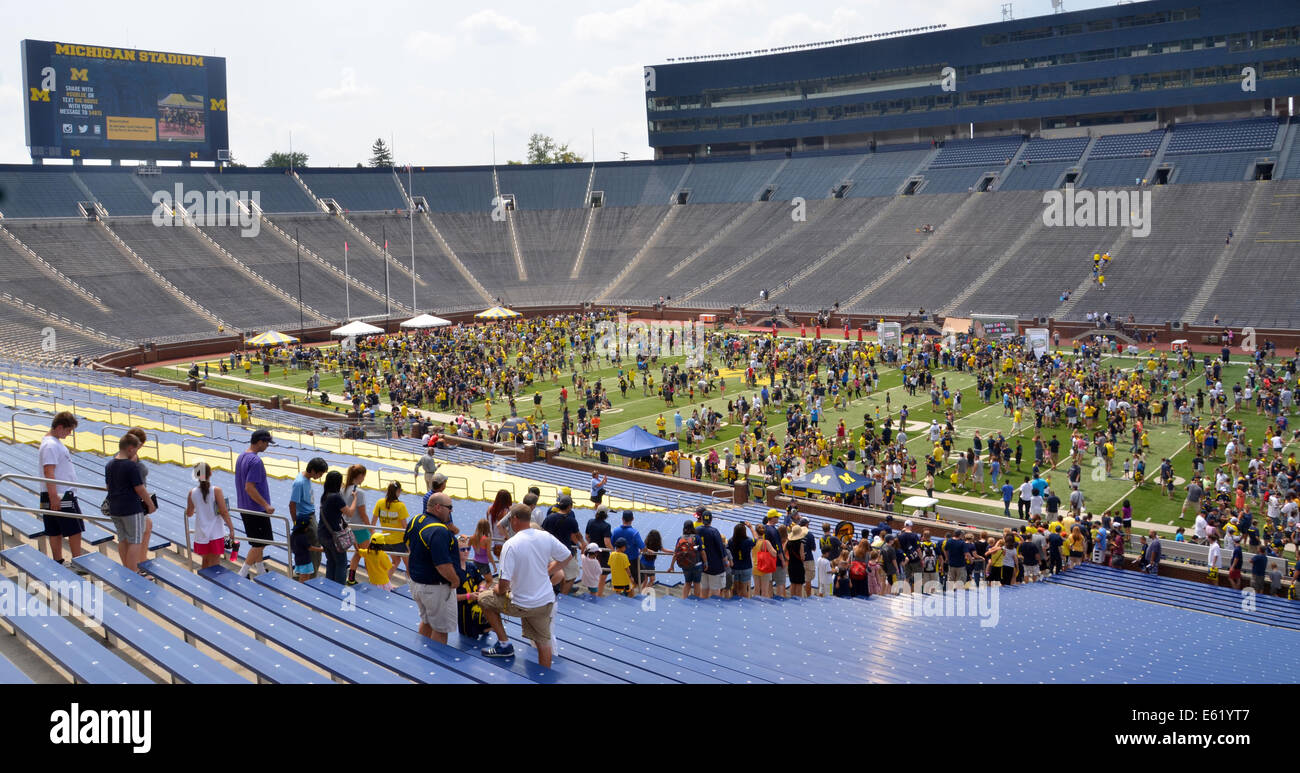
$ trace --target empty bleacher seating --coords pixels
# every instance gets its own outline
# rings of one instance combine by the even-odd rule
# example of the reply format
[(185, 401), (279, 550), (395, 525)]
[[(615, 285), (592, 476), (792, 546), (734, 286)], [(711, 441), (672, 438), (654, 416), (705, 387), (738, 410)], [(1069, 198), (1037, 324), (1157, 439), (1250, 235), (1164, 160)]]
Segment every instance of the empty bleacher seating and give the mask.
[(1129, 158), (1153, 155), (1164, 139), (1165, 130), (1156, 130), (1148, 132), (1135, 134), (1111, 134), (1100, 137), (1089, 154), (1089, 160), (1098, 159), (1106, 159)]
[(1166, 157), (1188, 154), (1251, 150), (1261, 151), (1271, 149), (1276, 139), (1278, 126), (1277, 120), (1272, 117), (1239, 121), (1180, 124), (1175, 126), (1171, 140), (1165, 152)]
[(317, 170), (300, 172), (300, 177), (316, 197), (321, 199), (332, 198), (344, 209), (353, 212), (378, 211), (403, 209), (407, 207), (406, 197), (394, 179), (392, 169), (384, 169), (372, 171), (339, 170)]
[(930, 165), (931, 170), (949, 167), (1000, 165), (1009, 160), (1015, 155), (1023, 141), (1023, 137), (1018, 135), (1004, 137), (978, 138), (967, 140), (948, 140), (938, 155)]
[(1034, 138), (1030, 140), (1021, 156), (1021, 160), (1033, 162), (1066, 161), (1075, 161), (1079, 159), (1090, 141), (1089, 136), (1055, 139)]

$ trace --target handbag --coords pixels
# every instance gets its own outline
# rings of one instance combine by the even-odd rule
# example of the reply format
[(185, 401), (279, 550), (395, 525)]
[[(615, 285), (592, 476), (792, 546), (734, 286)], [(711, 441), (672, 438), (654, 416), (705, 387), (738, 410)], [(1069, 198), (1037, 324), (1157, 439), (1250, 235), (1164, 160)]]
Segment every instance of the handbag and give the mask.
[(331, 536), (333, 546), (336, 552), (340, 553), (344, 553), (356, 547), (355, 537), (351, 529), (346, 527), (340, 531), (334, 531), (329, 524), (328, 519), (322, 516), (320, 522)]

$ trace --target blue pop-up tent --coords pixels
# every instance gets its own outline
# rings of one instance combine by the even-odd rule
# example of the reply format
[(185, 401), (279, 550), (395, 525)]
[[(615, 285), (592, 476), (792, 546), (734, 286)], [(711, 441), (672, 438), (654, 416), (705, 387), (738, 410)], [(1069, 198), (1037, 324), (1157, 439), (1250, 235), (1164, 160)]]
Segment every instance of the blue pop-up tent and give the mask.
[(627, 430), (606, 440), (594, 443), (592, 447), (598, 451), (603, 451), (631, 458), (641, 458), (677, 449), (678, 445), (677, 441), (660, 438), (637, 426)]
[(864, 488), (870, 483), (867, 479), (855, 473), (832, 465), (829, 465), (805, 475), (791, 482), (791, 487), (799, 490), (814, 491), (825, 494), (840, 495), (851, 493)]

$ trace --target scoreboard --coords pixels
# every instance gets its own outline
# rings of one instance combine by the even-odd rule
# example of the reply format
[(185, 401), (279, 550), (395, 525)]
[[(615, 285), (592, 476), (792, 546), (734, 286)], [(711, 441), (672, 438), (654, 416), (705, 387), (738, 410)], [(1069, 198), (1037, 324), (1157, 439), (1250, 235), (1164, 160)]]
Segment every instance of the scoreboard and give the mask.
[(152, 160), (218, 160), (218, 152), (229, 149), (225, 58), (133, 49), (24, 39), (21, 46), (27, 145), (33, 158), (86, 158)]

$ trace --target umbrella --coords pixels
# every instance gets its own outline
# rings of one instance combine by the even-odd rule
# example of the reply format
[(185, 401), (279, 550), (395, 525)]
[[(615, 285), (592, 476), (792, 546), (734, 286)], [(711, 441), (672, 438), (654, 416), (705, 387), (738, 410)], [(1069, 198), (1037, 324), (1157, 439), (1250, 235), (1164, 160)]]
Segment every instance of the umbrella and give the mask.
[(331, 331), (331, 335), (346, 337), (371, 335), (384, 333), (384, 329), (359, 321), (355, 321)]
[(448, 320), (427, 314), (420, 314), (420, 315), (400, 323), (400, 327), (419, 329), (445, 326), (454, 324)]
[(849, 493), (865, 488), (870, 482), (865, 478), (845, 469), (829, 465), (793, 481), (790, 485), (796, 489), (838, 495)]
[(505, 420), (498, 430), (495, 438), (495, 442), (521, 442), (525, 432), (533, 429), (531, 425), (527, 419), (520, 417), (512, 417)]
[(518, 312), (498, 306), (497, 306), (475, 315), (475, 319), (490, 319), (488, 320), (515, 318), (523, 316)]
[(299, 342), (298, 338), (281, 333), (277, 331), (267, 331), (246, 340), (246, 344), (254, 346), (271, 346)]

